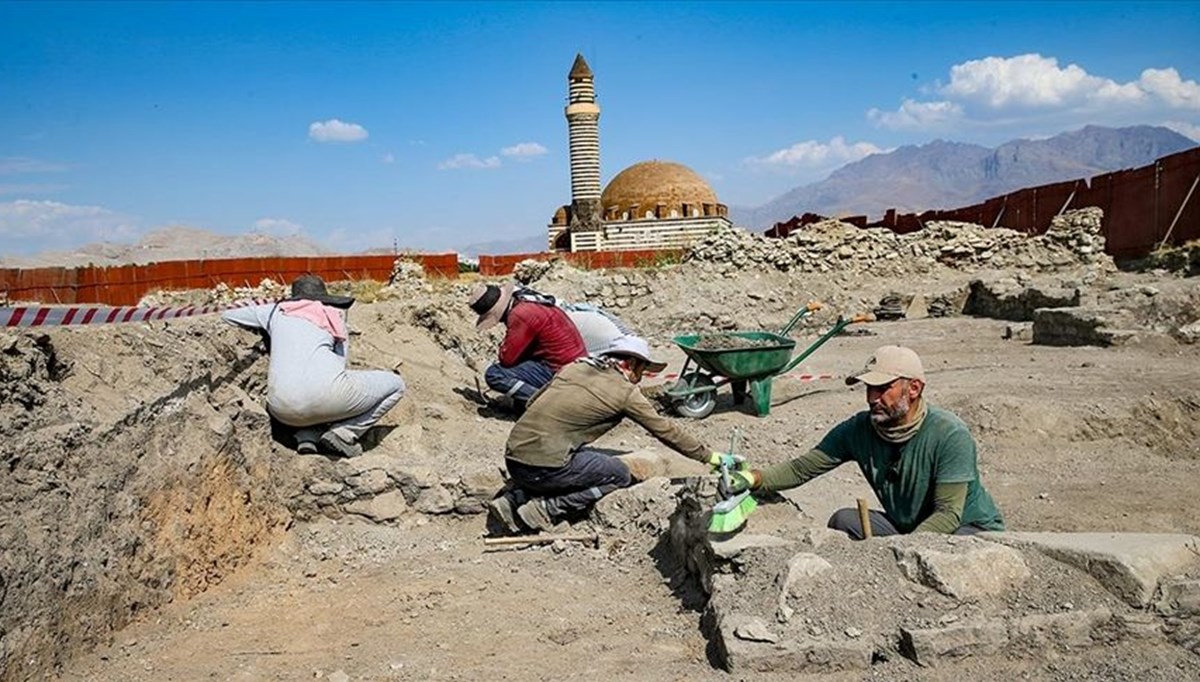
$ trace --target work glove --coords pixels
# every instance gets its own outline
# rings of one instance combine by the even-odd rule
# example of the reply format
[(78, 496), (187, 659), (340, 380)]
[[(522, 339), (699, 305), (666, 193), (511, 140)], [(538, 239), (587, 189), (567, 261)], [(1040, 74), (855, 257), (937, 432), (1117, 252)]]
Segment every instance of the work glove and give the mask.
[(714, 472), (718, 471), (723, 467), (732, 472), (746, 468), (746, 458), (740, 455), (718, 452), (713, 452), (708, 461)]
[(728, 498), (746, 491), (757, 489), (761, 484), (761, 479), (756, 471), (745, 469), (730, 471), (727, 480), (723, 476), (719, 486), (719, 492), (722, 497)]

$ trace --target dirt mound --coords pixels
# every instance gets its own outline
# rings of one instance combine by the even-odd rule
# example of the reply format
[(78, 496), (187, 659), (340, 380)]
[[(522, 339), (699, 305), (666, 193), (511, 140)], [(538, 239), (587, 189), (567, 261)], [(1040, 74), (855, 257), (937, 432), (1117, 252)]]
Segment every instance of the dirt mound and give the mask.
[(51, 670), (79, 651), (89, 649), (150, 608), (206, 590), (255, 555), (257, 547), (276, 538), (290, 520), (275, 482), (290, 460), (276, 459), (265, 434), (270, 430), (257, 398), (248, 397), (262, 382), (242, 382), (242, 371), (259, 356), (247, 345), (235, 350), (229, 334), (186, 321), (170, 325), (120, 327), (6, 337), (7, 350), (1, 353), (5, 401), (0, 463), (7, 475), (0, 479), (4, 513), (0, 528), (0, 602), (0, 679), (18, 679), (24, 671)]

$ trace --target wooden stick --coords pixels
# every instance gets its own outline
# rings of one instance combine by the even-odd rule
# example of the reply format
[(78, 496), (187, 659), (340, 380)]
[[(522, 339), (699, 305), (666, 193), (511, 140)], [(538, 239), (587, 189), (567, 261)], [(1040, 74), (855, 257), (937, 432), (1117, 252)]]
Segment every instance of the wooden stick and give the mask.
[(566, 535), (545, 535), (484, 538), (484, 544), (489, 546), (500, 545), (535, 544), (550, 544), (557, 540), (590, 543), (598, 543), (598, 536), (594, 534), (571, 534)]
[(867, 501), (861, 497), (856, 500), (860, 523), (863, 529), (864, 539), (869, 539), (873, 537), (873, 533), (868, 508)]

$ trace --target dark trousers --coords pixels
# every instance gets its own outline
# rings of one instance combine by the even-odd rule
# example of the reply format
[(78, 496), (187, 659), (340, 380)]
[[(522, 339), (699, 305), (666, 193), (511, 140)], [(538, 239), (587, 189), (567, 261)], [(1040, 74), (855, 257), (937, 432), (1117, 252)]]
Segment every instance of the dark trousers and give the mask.
[(527, 360), (511, 367), (504, 367), (498, 364), (491, 364), (485, 371), (485, 380), (488, 387), (511, 397), (521, 403), (527, 402), (532, 395), (550, 381), (555, 374), (547, 363), (536, 360)]
[[(864, 540), (864, 534), (856, 508), (842, 508), (832, 515), (827, 524), (829, 528), (847, 533), (854, 540)], [(874, 536), (887, 536), (901, 534), (892, 521), (883, 511), (869, 510), (868, 515)], [(985, 529), (972, 525), (964, 525), (957, 529), (952, 535), (971, 535), (981, 532)]]
[(566, 515), (587, 510), (599, 499), (617, 489), (629, 486), (631, 482), (630, 472), (624, 463), (613, 456), (585, 448), (581, 448), (575, 452), (565, 466), (557, 468), (537, 467), (506, 459), (507, 470), (516, 486), (530, 496), (544, 498), (551, 518), (556, 521)]

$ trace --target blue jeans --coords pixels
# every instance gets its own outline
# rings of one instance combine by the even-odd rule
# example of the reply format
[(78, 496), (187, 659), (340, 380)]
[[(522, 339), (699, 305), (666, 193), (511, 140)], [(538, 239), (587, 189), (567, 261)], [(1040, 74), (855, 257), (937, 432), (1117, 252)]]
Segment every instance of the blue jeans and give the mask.
[(511, 367), (504, 367), (498, 364), (491, 364), (485, 371), (485, 381), (489, 388), (511, 397), (516, 401), (523, 404), (554, 377), (554, 373), (546, 363), (538, 360), (527, 360)]
[(506, 458), (506, 466), (514, 483), (529, 496), (544, 497), (550, 518), (556, 521), (570, 513), (585, 511), (601, 498), (617, 489), (629, 486), (631, 482), (630, 472), (624, 463), (611, 455), (582, 447), (574, 453), (566, 465), (558, 468), (531, 466)]

